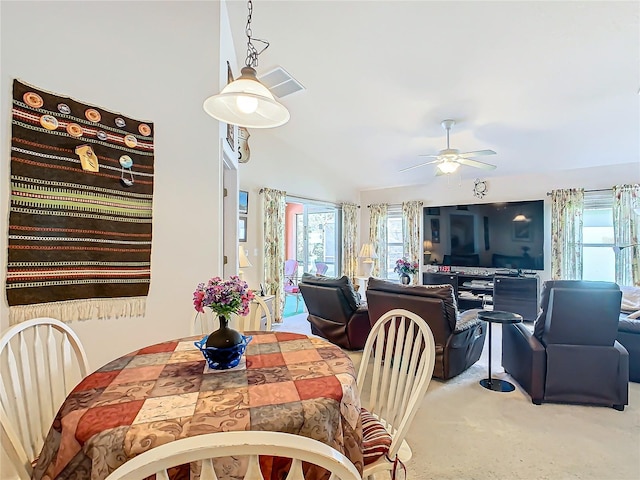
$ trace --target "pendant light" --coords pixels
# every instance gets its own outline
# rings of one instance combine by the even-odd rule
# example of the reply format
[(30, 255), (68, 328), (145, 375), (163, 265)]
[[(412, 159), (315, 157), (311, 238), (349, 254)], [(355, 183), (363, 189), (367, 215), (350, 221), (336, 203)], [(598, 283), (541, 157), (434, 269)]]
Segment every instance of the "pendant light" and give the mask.
[[(223, 122), (247, 128), (269, 128), (281, 126), (289, 120), (290, 115), (287, 109), (277, 101), (267, 87), (258, 81), (255, 68), (258, 64), (258, 55), (268, 48), (269, 42), (263, 40), (252, 38), (251, 22), (253, 6), (251, 0), (249, 0), (247, 6), (249, 11), (245, 31), (248, 39), (245, 66), (241, 70), (241, 76), (229, 84), (218, 94), (210, 97), (205, 100), (203, 107), (206, 112), (213, 117)], [(253, 44), (252, 40), (266, 44), (259, 52)]]

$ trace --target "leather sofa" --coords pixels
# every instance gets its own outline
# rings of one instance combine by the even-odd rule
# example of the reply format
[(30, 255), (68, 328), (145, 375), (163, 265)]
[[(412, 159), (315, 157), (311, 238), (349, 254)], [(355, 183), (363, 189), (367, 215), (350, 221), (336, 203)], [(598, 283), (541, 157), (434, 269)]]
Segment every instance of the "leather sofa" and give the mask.
[(305, 273), (298, 285), (308, 311), (308, 320), (313, 334), (318, 335), (347, 350), (361, 350), (364, 346), (371, 328), (367, 306), (362, 303), (350, 280), (347, 276), (336, 278), (312, 275)]
[(628, 401), (629, 357), (626, 349), (616, 340), (621, 300), (622, 295), (617, 284), (609, 282), (560, 280), (544, 282), (541, 294), (540, 312), (535, 322), (533, 332), (522, 324), (506, 324), (502, 326), (502, 366), (530, 396), (534, 405), (546, 402), (588, 404), (611, 406), (618, 410), (623, 410)]
[(426, 321), (432, 331), (436, 346), (436, 355), (433, 376), (440, 379), (449, 379), (459, 374), (479, 360), (483, 348), (486, 334), (484, 323), (477, 319), (477, 309), (468, 310), (460, 314), (457, 308), (453, 288), (450, 284), (442, 285), (401, 285), (370, 277), (366, 293), (369, 309), (369, 317), (372, 325), (385, 313), (396, 308), (405, 309), (418, 315)]

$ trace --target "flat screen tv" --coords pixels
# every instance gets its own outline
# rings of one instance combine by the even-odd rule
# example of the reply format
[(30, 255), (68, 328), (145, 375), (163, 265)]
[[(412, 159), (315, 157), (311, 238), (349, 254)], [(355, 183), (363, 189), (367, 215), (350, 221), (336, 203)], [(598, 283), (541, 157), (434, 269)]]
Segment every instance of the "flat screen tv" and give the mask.
[(544, 270), (544, 200), (527, 201), (428, 207), (424, 207), (424, 250), (431, 253), (425, 255), (425, 264), (488, 268), (527, 270)]

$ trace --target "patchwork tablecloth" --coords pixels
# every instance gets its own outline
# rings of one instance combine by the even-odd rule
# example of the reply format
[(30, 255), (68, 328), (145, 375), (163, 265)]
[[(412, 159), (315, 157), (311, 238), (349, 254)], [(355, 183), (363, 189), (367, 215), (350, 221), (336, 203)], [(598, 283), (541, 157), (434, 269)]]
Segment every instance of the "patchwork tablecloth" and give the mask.
[[(153, 345), (116, 359), (85, 378), (69, 395), (57, 415), (46, 440), (35, 470), (34, 479), (52, 479), (101, 480), (127, 460), (154, 447), (180, 438), (215, 432), (235, 430), (264, 430), (294, 433), (321, 441), (343, 453), (362, 471), (362, 427), (360, 417), (360, 399), (357, 392), (355, 369), (349, 357), (339, 348), (321, 339), (285, 332), (250, 332), (253, 338), (240, 365), (230, 370), (210, 370), (201, 353), (194, 345), (194, 337)], [(236, 478), (244, 473), (245, 461), (229, 457), (215, 464), (219, 478)], [(262, 458), (264, 478), (277, 479), (285, 466), (277, 459)], [(175, 470), (172, 479), (189, 479), (189, 467)], [(315, 478), (326, 478), (325, 471), (314, 471)]]

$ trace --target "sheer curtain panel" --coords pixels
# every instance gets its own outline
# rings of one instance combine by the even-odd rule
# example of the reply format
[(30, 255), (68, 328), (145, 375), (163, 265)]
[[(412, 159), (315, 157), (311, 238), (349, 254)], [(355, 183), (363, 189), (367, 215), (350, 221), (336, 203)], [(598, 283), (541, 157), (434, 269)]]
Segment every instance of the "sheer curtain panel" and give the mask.
[(640, 227), (639, 214), (635, 212), (640, 208), (640, 184), (622, 185), (613, 187), (613, 215), (614, 243), (618, 246), (630, 246), (616, 251), (615, 258), (615, 268), (616, 282), (620, 285), (640, 285), (640, 266), (639, 261), (640, 249), (637, 245), (640, 237)]
[(343, 274), (353, 280), (357, 276), (358, 262), (358, 206), (354, 204), (344, 203), (342, 206), (342, 256)]
[(285, 220), (286, 192), (267, 188), (263, 188), (261, 192), (263, 196), (264, 245), (264, 275), (267, 292), (275, 295), (273, 318), (276, 323), (282, 322), (282, 314), (284, 307), (284, 297), (283, 283), (285, 255), (284, 232)]
[[(372, 276), (386, 278), (387, 261), (387, 226), (388, 204), (374, 204), (369, 206), (370, 212), (370, 227), (369, 238), (374, 247), (374, 250), (377, 254), (378, 258), (374, 259), (374, 263), (372, 272)], [(384, 277), (382, 274), (384, 271)]]
[[(421, 222), (423, 201), (410, 201), (402, 203), (403, 231), (403, 250), (409, 261), (421, 263), (422, 252), (423, 254), (421, 235)], [(418, 272), (412, 276), (412, 283), (416, 285), (419, 274)]]
[(552, 219), (551, 223), (552, 235), (551, 267), (552, 279), (582, 280), (583, 264), (582, 244), (583, 238), (584, 189), (552, 190)]

